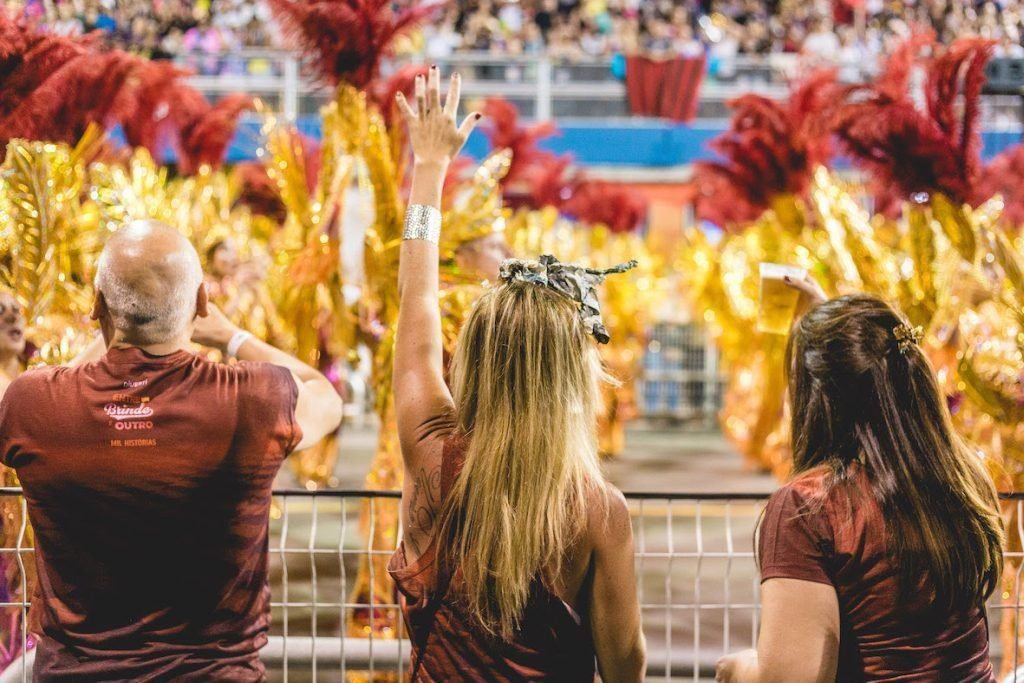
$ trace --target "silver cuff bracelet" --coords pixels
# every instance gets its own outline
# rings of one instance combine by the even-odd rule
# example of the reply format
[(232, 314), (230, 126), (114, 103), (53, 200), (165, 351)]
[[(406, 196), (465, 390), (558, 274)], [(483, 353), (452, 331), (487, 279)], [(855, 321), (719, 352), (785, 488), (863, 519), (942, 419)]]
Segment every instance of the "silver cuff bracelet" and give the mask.
[(436, 245), (439, 243), (441, 226), (441, 212), (433, 206), (418, 204), (412, 204), (407, 207), (405, 218), (405, 223), (403, 235), (403, 240), (426, 240)]

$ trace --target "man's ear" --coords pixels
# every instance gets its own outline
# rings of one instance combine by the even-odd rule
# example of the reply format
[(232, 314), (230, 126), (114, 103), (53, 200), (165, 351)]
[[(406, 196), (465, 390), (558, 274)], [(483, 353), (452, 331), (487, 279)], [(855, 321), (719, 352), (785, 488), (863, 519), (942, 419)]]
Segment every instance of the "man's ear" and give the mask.
[(209, 297), (205, 281), (200, 286), (197, 292), (196, 305), (196, 313), (197, 317), (207, 317), (209, 313)]
[(90, 315), (90, 319), (98, 321), (108, 314), (108, 308), (103, 293), (97, 289), (94, 298), (93, 306)]

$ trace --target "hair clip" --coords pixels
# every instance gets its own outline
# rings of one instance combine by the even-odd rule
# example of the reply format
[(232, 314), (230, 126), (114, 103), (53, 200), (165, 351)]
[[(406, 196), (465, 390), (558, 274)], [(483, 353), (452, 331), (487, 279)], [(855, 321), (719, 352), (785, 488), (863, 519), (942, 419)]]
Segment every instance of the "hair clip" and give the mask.
[(581, 318), (588, 333), (595, 338), (598, 343), (607, 344), (611, 338), (602, 320), (597, 288), (609, 275), (623, 273), (637, 267), (638, 262), (634, 260), (606, 269), (592, 269), (573, 264), (562, 264), (551, 255), (542, 255), (538, 261), (511, 259), (504, 261), (500, 268), (500, 278), (502, 282), (521, 281), (546, 287), (559, 292), (573, 300), (579, 305)]
[(923, 338), (924, 332), (923, 328), (919, 326), (912, 327), (906, 324), (902, 323), (893, 328), (893, 333), (898, 343), (898, 347), (899, 351), (902, 355), (906, 355), (912, 345), (919, 345)]

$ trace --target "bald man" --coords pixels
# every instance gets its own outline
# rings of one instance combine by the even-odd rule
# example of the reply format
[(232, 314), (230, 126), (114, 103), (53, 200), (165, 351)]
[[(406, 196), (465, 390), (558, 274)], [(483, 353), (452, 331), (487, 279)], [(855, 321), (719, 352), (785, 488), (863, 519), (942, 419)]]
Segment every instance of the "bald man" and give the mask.
[[(198, 257), (189, 242), (166, 225), (145, 221), (128, 224), (112, 237), (99, 259), (93, 316), (99, 323), (104, 343), (71, 366), (28, 371), (12, 383), (0, 406), (0, 461), (18, 470), (36, 537), (39, 583), (32, 605), (33, 630), (40, 636), (33, 679), (40, 681), (261, 681), (266, 677), (257, 653), (266, 642), (269, 622), (268, 523), (272, 482), (284, 458), (294, 449), (316, 443), (340, 424), (342, 403), (328, 380), (312, 368), (232, 327), (208, 302)], [(216, 347), (242, 361), (235, 365), (214, 364), (188, 350), (190, 339)]]

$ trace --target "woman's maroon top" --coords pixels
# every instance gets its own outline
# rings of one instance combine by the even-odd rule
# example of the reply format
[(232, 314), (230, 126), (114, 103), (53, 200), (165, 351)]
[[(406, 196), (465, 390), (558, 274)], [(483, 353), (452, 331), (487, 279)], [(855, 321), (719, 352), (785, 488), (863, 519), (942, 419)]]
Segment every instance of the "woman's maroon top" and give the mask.
[[(537, 579), (521, 620), (521, 627), (512, 640), (506, 641), (487, 635), (465, 608), (460, 597), (461, 572), (456, 568), (449, 578), (439, 571), (435, 542), (411, 565), (406, 560), (404, 544), (400, 545), (388, 568), (399, 589), (403, 615), (412, 643), (411, 679), (413, 683), (461, 681), (513, 683), (523, 681), (593, 682), (595, 678), (595, 653), (588, 626), (575, 611)], [(447, 496), (461, 467), (464, 452), (461, 439), (449, 438), (445, 443), (442, 466), (442, 499)]]
[(920, 599), (907, 604), (897, 604), (898, 569), (888, 551), (887, 533), (882, 514), (862, 467), (854, 467), (849, 482), (825, 494), (825, 486), (829, 471), (823, 468), (809, 471), (775, 493), (768, 503), (760, 529), (758, 542), (762, 581), (784, 577), (833, 585), (838, 596), (841, 624), (838, 681), (995, 681), (989, 654), (989, 630), (985, 610), (980, 604), (962, 613), (938, 616), (928, 608), (928, 578), (922, 577)]

